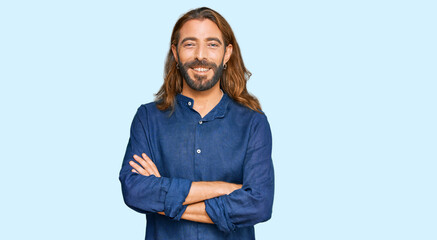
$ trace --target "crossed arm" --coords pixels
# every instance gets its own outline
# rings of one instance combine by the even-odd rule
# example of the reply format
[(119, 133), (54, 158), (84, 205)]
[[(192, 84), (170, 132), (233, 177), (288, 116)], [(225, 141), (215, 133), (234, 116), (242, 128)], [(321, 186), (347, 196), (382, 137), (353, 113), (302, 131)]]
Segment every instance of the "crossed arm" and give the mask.
[[(229, 194), (236, 190), (241, 188), (242, 184), (237, 184), (219, 181), (210, 182), (203, 181), (199, 182), (193, 182), (189, 192), (183, 204), (188, 206), (187, 207), (181, 218), (186, 220), (213, 224), (213, 222), (206, 212), (204, 200), (205, 200)], [(132, 172), (134, 172), (146, 176), (154, 175), (156, 177), (161, 177), (161, 176), (154, 162), (143, 152), (142, 157), (135, 155), (133, 157), (138, 163), (131, 161), (128, 163), (133, 167)], [(165, 216), (164, 212), (158, 212), (160, 214)]]
[(127, 206), (140, 213), (163, 213), (171, 219), (176, 220), (182, 219), (206, 223), (214, 223), (222, 232), (230, 232), (240, 228), (251, 226), (271, 219), (274, 190), (274, 171), (271, 156), (272, 142), (270, 128), (265, 116), (259, 114), (254, 116), (250, 123), (250, 134), (245, 151), (244, 159), (242, 180), (243, 185), (221, 182), (195, 182), (182, 178), (161, 176), (154, 163), (146, 156), (141, 157), (135, 156), (133, 161), (132, 156), (143, 153), (152, 156), (149, 144), (149, 137), (146, 133), (148, 122), (141, 119), (147, 119), (146, 108), (140, 107), (132, 123), (130, 136), (119, 177), (124, 200)]

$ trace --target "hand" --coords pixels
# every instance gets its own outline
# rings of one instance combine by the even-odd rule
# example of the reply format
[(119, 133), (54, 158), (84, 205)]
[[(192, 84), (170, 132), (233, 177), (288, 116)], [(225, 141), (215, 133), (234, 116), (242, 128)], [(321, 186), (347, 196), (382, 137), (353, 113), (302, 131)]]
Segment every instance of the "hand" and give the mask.
[(141, 165), (139, 165), (133, 161), (130, 161), (129, 164), (133, 167), (132, 172), (134, 172), (142, 175), (147, 176), (153, 175), (157, 177), (161, 177), (157, 168), (153, 161), (144, 153), (143, 152), (142, 157), (142, 158), (136, 155), (132, 157)]

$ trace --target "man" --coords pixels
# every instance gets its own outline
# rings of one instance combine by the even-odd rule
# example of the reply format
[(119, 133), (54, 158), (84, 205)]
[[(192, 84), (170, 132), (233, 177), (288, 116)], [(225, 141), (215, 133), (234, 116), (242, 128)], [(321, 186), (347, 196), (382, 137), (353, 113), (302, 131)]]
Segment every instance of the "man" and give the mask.
[(247, 92), (246, 83), (250, 75), (244, 65), (237, 42), (230, 26), (222, 16), (208, 8), (200, 8), (188, 12), (178, 20), (172, 32), (170, 49), (166, 60), (164, 84), (158, 92), (156, 102), (140, 106), (132, 122), (130, 137), (119, 178), (121, 183), (125, 203), (131, 208), (147, 215), (146, 239), (254, 239), (254, 224), (270, 219), (273, 204), (274, 182), (273, 166), (271, 158), (271, 133), (267, 119), (261, 110), (258, 100)]

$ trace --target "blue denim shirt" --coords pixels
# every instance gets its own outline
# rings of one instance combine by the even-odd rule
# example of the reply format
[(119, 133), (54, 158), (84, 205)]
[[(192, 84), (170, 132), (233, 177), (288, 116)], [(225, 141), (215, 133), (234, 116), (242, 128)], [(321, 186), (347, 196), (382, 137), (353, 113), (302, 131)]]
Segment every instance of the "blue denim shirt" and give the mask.
[[(202, 118), (193, 108), (194, 100), (180, 94), (176, 98), (174, 112), (157, 110), (156, 103), (151, 103), (140, 106), (132, 122), (130, 137), (119, 177), (125, 202), (130, 208), (147, 215), (146, 239), (154, 240), (161, 239), (169, 240), (174, 239), (254, 239), (254, 224), (265, 221), (271, 218), (274, 190), (274, 174), (271, 156), (272, 142), (270, 127), (265, 115), (249, 109), (235, 102), (225, 94), (215, 108)], [(242, 188), (227, 195), (205, 200), (206, 212), (215, 224), (205, 224), (180, 219), (187, 206), (182, 205), (193, 181), (221, 181), (242, 184)], [(162, 177), (144, 176), (133, 172), (129, 162), (135, 154), (140, 155), (145, 152), (156, 165)], [(159, 211), (164, 211), (166, 216), (158, 215)]]

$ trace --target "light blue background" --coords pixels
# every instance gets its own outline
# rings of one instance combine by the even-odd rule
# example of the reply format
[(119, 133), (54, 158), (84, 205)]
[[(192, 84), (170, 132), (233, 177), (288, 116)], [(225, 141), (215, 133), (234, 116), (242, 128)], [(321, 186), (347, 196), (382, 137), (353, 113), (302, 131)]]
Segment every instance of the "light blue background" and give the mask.
[(266, 1), (258, 3), (246, 1), (165, 1), (152, 3), (144, 1), (1, 1), (0, 10), (1, 190), (1, 239), (144, 239), (145, 218), (124, 205), (118, 180), (118, 173), (128, 139), (131, 120), (140, 104), (150, 102), (162, 83), (164, 59), (168, 50), (171, 30), (178, 17), (189, 9), (205, 5), (217, 10), (229, 21), (238, 39), (246, 65), (253, 74), (247, 88), (259, 98), (271, 124), (274, 141), (273, 155), (276, 174), (276, 191), (273, 218), (269, 221), (256, 226), (257, 239), (335, 240), (366, 239), (437, 239), (436, 177), (437, 143), (436, 112), (437, 70), (436, 1)]

